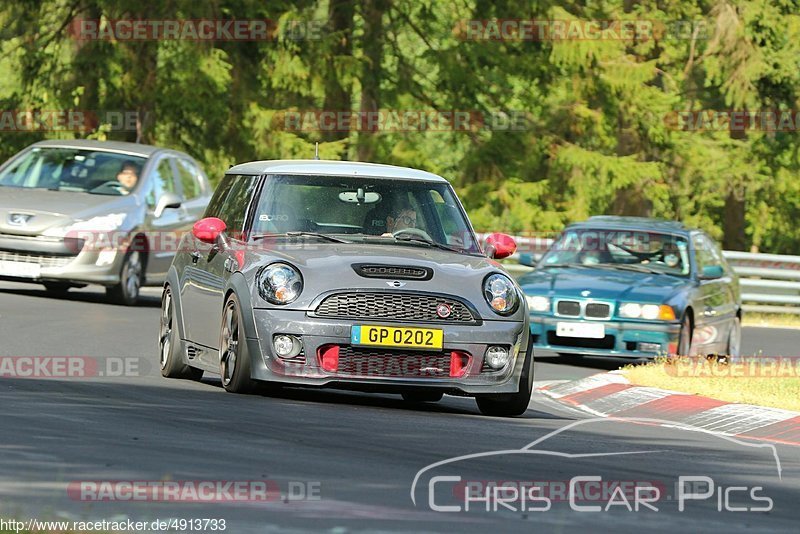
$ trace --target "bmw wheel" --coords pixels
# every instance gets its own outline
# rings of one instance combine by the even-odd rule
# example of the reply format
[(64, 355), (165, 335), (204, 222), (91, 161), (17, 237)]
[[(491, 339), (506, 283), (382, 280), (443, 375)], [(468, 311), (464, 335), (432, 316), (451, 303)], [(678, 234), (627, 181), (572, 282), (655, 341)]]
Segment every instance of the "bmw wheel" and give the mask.
[(741, 320), (738, 316), (734, 318), (729, 337), (727, 347), (727, 354), (729, 361), (736, 362), (741, 359)]
[(241, 315), (239, 301), (233, 293), (228, 299), (224, 307), (221, 327), (219, 356), (220, 364), (220, 373), (223, 387), (229, 392), (238, 393), (249, 393), (255, 390), (255, 384), (250, 375), (250, 359), (241, 322)]
[(691, 356), (691, 343), (693, 334), (692, 321), (688, 313), (684, 317), (681, 323), (681, 327), (679, 336), (678, 351), (678, 356)]
[(179, 378), (195, 380), (200, 380), (203, 374), (203, 370), (191, 367), (182, 361), (179, 340), (175, 326), (174, 311), (174, 304), (170, 287), (166, 286), (162, 296), (161, 316), (159, 334), (159, 361), (162, 376), (170, 378)]

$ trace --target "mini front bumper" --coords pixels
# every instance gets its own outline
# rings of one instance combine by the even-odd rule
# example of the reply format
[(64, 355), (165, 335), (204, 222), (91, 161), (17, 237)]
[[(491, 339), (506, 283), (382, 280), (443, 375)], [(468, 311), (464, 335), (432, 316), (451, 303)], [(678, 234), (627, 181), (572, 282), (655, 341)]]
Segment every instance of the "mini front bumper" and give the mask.
[[(480, 325), (420, 324), (400, 323), (383, 320), (345, 320), (308, 317), (305, 312), (275, 309), (257, 309), (253, 311), (257, 335), (247, 339), (251, 362), (251, 374), (254, 379), (300, 385), (354, 388), (363, 388), (375, 391), (394, 391), (405, 388), (429, 388), (468, 394), (517, 393), (529, 337), (523, 322), (505, 321), (485, 321)], [(444, 332), (444, 352), (457, 351), (468, 353), (471, 357), (465, 372), (461, 377), (429, 377), (385, 376), (380, 373), (342, 374), (326, 371), (318, 364), (318, 350), (325, 345), (350, 346), (351, 327), (356, 324), (441, 328)], [(305, 362), (301, 364), (287, 364), (275, 355), (272, 343), (273, 337), (279, 334), (294, 335), (302, 340)], [(505, 345), (517, 353), (506, 367), (498, 371), (488, 372), (482, 369), (485, 352), (490, 345)]]
[[(565, 354), (576, 354), (633, 358), (651, 358), (676, 352), (680, 329), (680, 324), (676, 322), (655, 322), (608, 320), (604, 321), (557, 318), (543, 315), (531, 314), (530, 328), (535, 349), (543, 349)], [(606, 338), (602, 340), (577, 338), (564, 338), (556, 335), (558, 322), (600, 323), (604, 325)], [(644, 343), (646, 350), (641, 349)]]

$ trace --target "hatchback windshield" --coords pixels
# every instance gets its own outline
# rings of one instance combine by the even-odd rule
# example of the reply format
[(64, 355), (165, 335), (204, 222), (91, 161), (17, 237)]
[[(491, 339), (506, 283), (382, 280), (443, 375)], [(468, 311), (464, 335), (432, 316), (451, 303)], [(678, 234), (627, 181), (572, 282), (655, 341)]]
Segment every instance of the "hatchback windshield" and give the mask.
[(401, 244), (447, 248), (463, 253), (478, 254), (480, 250), (464, 214), (451, 188), (447, 183), (406, 180), (320, 176), (275, 175), (267, 178), (254, 219), (252, 236), (259, 236), (302, 232), (336, 236), (345, 241)]
[(565, 231), (538, 263), (541, 267), (571, 265), (597, 266), (624, 269), (633, 269), (685, 276), (690, 272), (688, 241), (683, 237), (671, 234), (641, 231), (597, 229), (583, 229)]
[(138, 182), (146, 158), (122, 154), (92, 150), (35, 147), (15, 160), (10, 165), (0, 172), (0, 186), (26, 188), (38, 188), (61, 191), (85, 192), (94, 194), (125, 195), (134, 189)]

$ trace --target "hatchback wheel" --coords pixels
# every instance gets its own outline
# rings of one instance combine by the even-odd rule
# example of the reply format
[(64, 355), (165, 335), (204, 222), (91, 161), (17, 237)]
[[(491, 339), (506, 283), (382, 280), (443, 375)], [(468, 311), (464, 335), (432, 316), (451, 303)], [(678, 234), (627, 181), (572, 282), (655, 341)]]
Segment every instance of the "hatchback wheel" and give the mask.
[(159, 361), (162, 376), (170, 378), (180, 378), (198, 380), (202, 378), (203, 370), (191, 367), (182, 361), (180, 350), (180, 345), (174, 324), (174, 304), (169, 286), (167, 286), (162, 295), (161, 316), (159, 334)]
[(250, 375), (250, 359), (241, 322), (241, 313), (238, 299), (232, 294), (226, 302), (223, 313), (220, 337), (220, 373), (223, 386), (227, 391), (235, 393), (249, 393), (255, 390), (256, 383), (252, 379)]
[(534, 376), (533, 367), (533, 342), (531, 340), (526, 354), (520, 379), (519, 391), (517, 393), (492, 395), (477, 395), (476, 400), (478, 407), (482, 414), (490, 416), (498, 416), (505, 417), (518, 416), (524, 414), (530, 402), (533, 386), (533, 380)]
[(144, 259), (142, 253), (136, 250), (130, 250), (126, 253), (120, 275), (120, 281), (117, 285), (106, 288), (107, 296), (111, 301), (119, 304), (132, 305), (137, 302), (142, 284), (144, 271), (143, 264)]

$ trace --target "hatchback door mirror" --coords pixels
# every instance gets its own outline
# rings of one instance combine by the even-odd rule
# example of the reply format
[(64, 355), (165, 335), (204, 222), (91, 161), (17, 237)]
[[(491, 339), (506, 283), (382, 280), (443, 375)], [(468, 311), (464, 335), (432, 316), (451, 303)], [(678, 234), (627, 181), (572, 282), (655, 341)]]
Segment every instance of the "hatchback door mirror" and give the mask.
[(504, 259), (514, 254), (516, 250), (516, 244), (513, 238), (507, 234), (499, 233), (493, 233), (486, 237), (484, 245), (484, 250), (487, 256), (494, 259)]
[(212, 244), (216, 244), (218, 240), (225, 231), (227, 227), (224, 221), (218, 218), (213, 217), (209, 217), (197, 221), (193, 226), (192, 233), (196, 238), (205, 243)]
[(718, 265), (712, 265), (703, 267), (700, 279), (711, 280), (718, 279), (723, 277), (724, 273), (722, 266)]
[(172, 193), (164, 193), (159, 199), (155, 208), (154, 212), (154, 216), (157, 218), (161, 216), (166, 209), (171, 208), (179, 208), (182, 203), (181, 199), (176, 194)]

